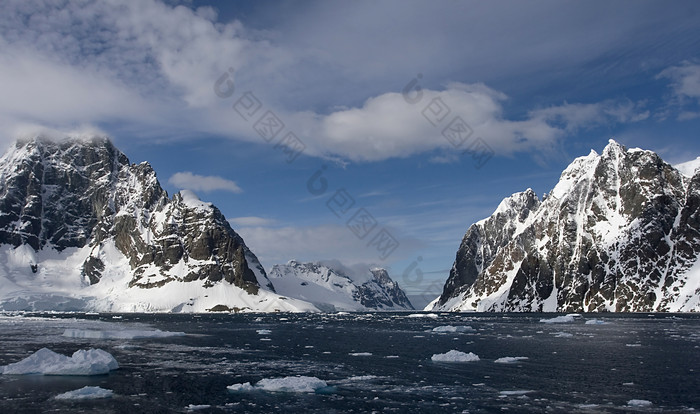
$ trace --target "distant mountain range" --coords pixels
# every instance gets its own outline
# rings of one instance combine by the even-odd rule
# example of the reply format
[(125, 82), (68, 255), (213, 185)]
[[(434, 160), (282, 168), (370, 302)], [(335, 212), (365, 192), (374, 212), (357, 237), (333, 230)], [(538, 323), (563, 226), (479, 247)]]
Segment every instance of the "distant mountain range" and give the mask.
[(358, 311), (370, 309), (383, 310), (412, 310), (413, 306), (397, 283), (392, 281), (385, 269), (375, 268), (359, 274), (343, 267), (340, 263), (302, 263), (295, 261), (291, 261), (284, 265), (274, 265), (270, 273), (270, 278), (279, 294), (310, 302), (320, 309), (326, 311)]
[(628, 149), (611, 140), (601, 154), (594, 152), (575, 160), (566, 168), (555, 188), (541, 199), (530, 189), (504, 199), (492, 216), (473, 224), (466, 233), (457, 252), (455, 261), (440, 297), (427, 306), (426, 310), (457, 311), (533, 311), (588, 312), (597, 311), (642, 312), (667, 311), (675, 312), (700, 311), (700, 173), (698, 160), (675, 167), (663, 161), (656, 153), (639, 149)]
[[(190, 191), (181, 191), (170, 198), (160, 185), (149, 163), (133, 164), (105, 137), (73, 138), (58, 141), (39, 138), (18, 141), (0, 159), (0, 310), (89, 310), (123, 312), (290, 311), (319, 311), (317, 307), (289, 288), (290, 284), (276, 276), (276, 280), (287, 292), (279, 295), (257, 258), (217, 208), (200, 200)], [(391, 298), (405, 299), (403, 293), (383, 270), (373, 270), (374, 281), (334, 293), (346, 309), (368, 310), (389, 308)], [(305, 273), (299, 276), (289, 275), (294, 282), (309, 275)], [(315, 282), (310, 279), (305, 282), (310, 286)]]

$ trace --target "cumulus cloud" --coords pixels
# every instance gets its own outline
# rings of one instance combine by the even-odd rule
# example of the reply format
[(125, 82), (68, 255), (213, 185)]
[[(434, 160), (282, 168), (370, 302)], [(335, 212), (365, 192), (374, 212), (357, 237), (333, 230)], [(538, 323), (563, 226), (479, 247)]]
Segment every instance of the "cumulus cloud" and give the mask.
[[(326, 151), (358, 161), (375, 161), (393, 157), (401, 157), (437, 149), (450, 150), (452, 154), (433, 156), (432, 162), (448, 162), (467, 149), (480, 137), (496, 154), (509, 155), (515, 152), (548, 149), (559, 139), (582, 128), (608, 123), (623, 122), (636, 122), (648, 118), (649, 112), (643, 109), (641, 104), (628, 101), (616, 102), (612, 101), (590, 104), (565, 104), (531, 111), (526, 119), (511, 120), (504, 117), (503, 103), (508, 99), (506, 95), (483, 84), (450, 83), (443, 91), (422, 89), (422, 98), (417, 102), (407, 102), (402, 93), (388, 93), (368, 99), (361, 107), (340, 110), (322, 118), (312, 120), (320, 130), (318, 136), (327, 147)], [(463, 135), (463, 141), (448, 138), (451, 122), (457, 119), (465, 122), (468, 132)], [(325, 148), (317, 148), (321, 153)]]
[[(194, 138), (205, 133), (262, 143), (249, 120), (242, 119), (230, 107), (246, 91), (253, 91), (266, 110), (271, 110), (305, 143), (307, 155), (341, 158), (356, 161), (375, 161), (433, 151), (444, 153), (464, 149), (443, 137), (444, 123), (426, 120), (426, 106), (438, 98), (451, 110), (443, 122), (459, 117), (497, 154), (543, 150), (580, 128), (610, 122), (635, 122), (649, 116), (637, 102), (565, 104), (532, 111), (525, 117), (510, 119), (504, 112), (507, 95), (482, 83), (456, 83), (424, 85), (421, 102), (409, 104), (400, 92), (408, 64), (432, 67), (439, 79), (450, 79), (440, 73), (480, 63), (483, 67), (542, 69), (536, 66), (557, 58), (578, 39), (577, 62), (602, 54), (611, 42), (590, 42), (591, 30), (574, 16), (591, 11), (585, 6), (546, 6), (562, 27), (574, 27), (564, 40), (542, 41), (542, 33), (532, 31), (521, 15), (537, 15), (537, 7), (527, 6), (504, 12), (498, 7), (455, 5), (405, 7), (396, 3), (378, 6), (375, 2), (361, 2), (338, 11), (319, 4), (268, 31), (253, 31), (238, 21), (220, 22), (214, 8), (174, 7), (156, 0), (106, 1), (69, 1), (62, 5), (32, 0), (9, 0), (0, 6), (4, 18), (0, 26), (0, 121), (6, 137), (22, 126), (39, 125), (65, 130), (89, 123), (111, 131), (122, 127), (132, 136)], [(410, 11), (395, 29), (411, 38), (411, 53), (405, 53), (405, 44), (384, 45), (373, 40), (397, 6)], [(689, 64), (664, 71), (661, 76), (673, 80), (676, 94), (697, 99), (698, 67)], [(600, 38), (638, 39), (629, 33), (644, 33), (632, 19), (620, 19), (621, 10), (611, 10), (611, 20), (600, 21), (606, 30), (595, 30)], [(523, 34), (516, 39), (539, 48), (529, 48), (525, 57), (520, 47), (508, 54), (513, 36), (492, 36), (490, 21), (510, 20)], [(214, 83), (227, 73), (235, 94), (224, 100), (214, 93)], [(350, 38), (334, 24), (346, 18), (365, 27)], [(462, 42), (478, 27), (491, 47), (479, 48)], [(425, 18), (445, 20), (444, 32), (430, 33)], [(455, 156), (437, 155), (432, 162), (446, 162)], [(643, 8), (641, 15), (671, 17)], [(476, 79), (489, 78), (489, 69), (476, 73)], [(449, 68), (434, 63), (443, 61), (443, 53), (448, 54)], [(404, 41), (404, 36), (395, 35), (390, 42)], [(449, 42), (445, 51), (433, 45)], [(514, 61), (504, 65), (503, 55)], [(441, 41), (428, 41), (433, 35)]]
[(188, 171), (176, 173), (169, 178), (168, 182), (180, 189), (185, 189), (195, 191), (207, 192), (218, 191), (226, 191), (234, 193), (242, 193), (243, 191), (235, 182), (218, 176), (206, 176), (194, 174)]

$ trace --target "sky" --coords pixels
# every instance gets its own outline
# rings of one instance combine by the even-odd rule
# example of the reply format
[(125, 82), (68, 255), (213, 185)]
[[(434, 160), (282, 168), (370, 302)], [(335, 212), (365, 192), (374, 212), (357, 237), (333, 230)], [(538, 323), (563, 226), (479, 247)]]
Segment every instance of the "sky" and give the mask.
[(611, 137), (626, 146), (653, 150), (673, 164), (700, 156), (700, 4), (693, 1), (532, 1), (235, 1), (58, 1), (8, 0), (0, 3), (0, 146), (7, 148), (16, 138), (40, 134), (59, 137), (80, 133), (107, 134), (132, 162), (150, 161), (169, 195), (186, 188), (219, 208), (268, 270), (276, 263), (338, 259), (347, 265), (382, 266), (417, 301), (432, 299), (440, 293), (464, 233), (472, 223), (490, 215), (504, 197), (531, 188), (542, 196), (552, 190), (562, 171), (575, 157), (602, 150)]

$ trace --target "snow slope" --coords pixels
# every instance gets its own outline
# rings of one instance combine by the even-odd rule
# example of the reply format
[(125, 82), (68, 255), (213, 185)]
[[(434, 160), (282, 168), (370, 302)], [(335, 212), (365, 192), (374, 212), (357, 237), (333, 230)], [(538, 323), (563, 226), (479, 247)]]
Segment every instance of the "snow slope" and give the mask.
[(301, 263), (293, 260), (284, 265), (274, 265), (269, 275), (277, 293), (282, 295), (306, 301), (325, 311), (407, 310), (413, 308), (398, 284), (392, 281), (384, 269), (368, 269), (363, 272), (349, 269), (336, 262)]

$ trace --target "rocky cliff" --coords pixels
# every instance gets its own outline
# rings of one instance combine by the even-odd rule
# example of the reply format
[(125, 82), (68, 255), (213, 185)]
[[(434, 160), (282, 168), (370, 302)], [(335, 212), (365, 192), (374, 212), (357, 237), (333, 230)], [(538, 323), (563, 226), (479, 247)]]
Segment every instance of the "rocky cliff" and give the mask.
[(562, 173), (559, 183), (541, 201), (531, 189), (504, 199), (492, 216), (472, 225), (463, 238), (442, 295), (425, 309), (436, 310), (521, 311), (561, 311), (565, 312), (598, 311), (642, 312), (657, 311), (700, 311), (700, 305), (700, 201), (700, 170), (685, 175), (650, 151), (626, 148), (612, 140), (600, 155), (593, 151), (587, 156), (578, 158)]
[(36, 308), (37, 303), (46, 302), (46, 295), (70, 297), (81, 302), (75, 305), (110, 310), (169, 310), (246, 309), (295, 310), (277, 295), (258, 260), (216, 207), (201, 201), (190, 191), (181, 191), (170, 198), (160, 185), (149, 163), (133, 164), (105, 137), (88, 137), (56, 141), (40, 138), (18, 141), (0, 160), (0, 255), (6, 260), (0, 267), (0, 277), (5, 278), (3, 308)]

